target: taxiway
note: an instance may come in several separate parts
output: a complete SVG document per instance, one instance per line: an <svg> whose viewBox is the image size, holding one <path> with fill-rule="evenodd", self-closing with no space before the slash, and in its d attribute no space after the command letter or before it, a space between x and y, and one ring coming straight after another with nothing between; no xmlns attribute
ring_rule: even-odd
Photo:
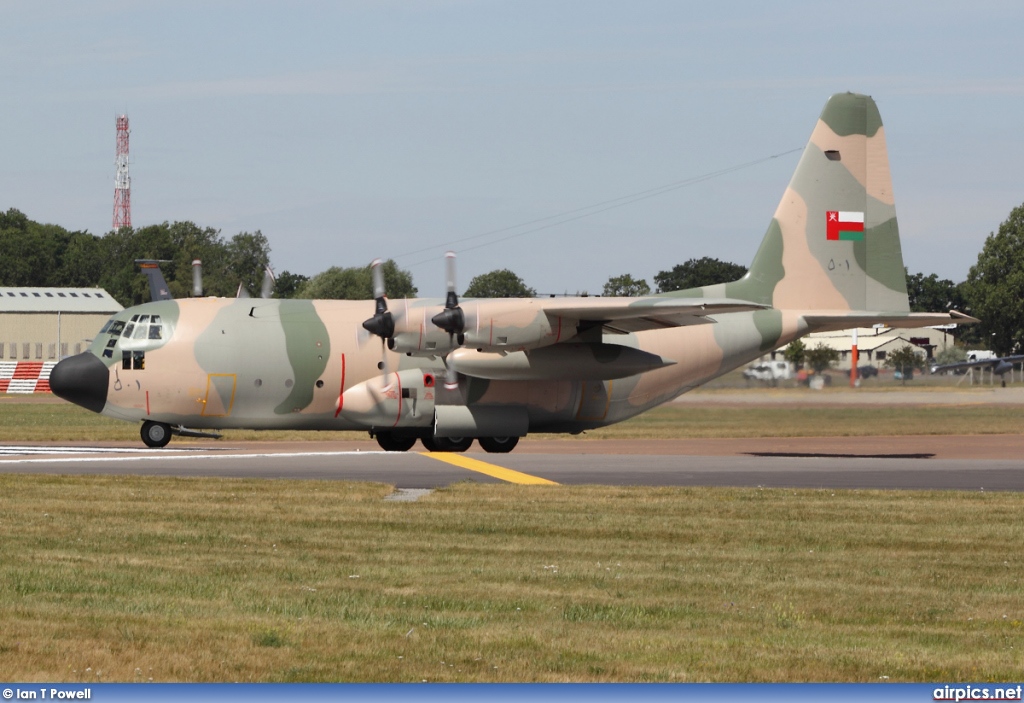
<svg viewBox="0 0 1024 703"><path fill-rule="evenodd" d="M473 452L465 454L381 453L373 442L220 442L174 443L160 451L125 445L75 445L29 444L0 446L0 472L34 474L102 474L378 481L400 488L437 488L461 481L526 484L684 486L752 486L850 489L935 489L1024 491L1024 436L933 437L797 438L736 440L596 440L532 439L522 442L513 454L498 455Z"/></svg>

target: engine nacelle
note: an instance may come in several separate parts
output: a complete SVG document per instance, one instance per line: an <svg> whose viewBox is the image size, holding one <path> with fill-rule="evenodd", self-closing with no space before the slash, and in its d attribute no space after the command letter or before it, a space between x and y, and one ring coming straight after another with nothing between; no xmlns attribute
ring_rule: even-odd
<svg viewBox="0 0 1024 703"><path fill-rule="evenodd" d="M394 321L394 332L389 341L389 348L396 352L418 356L443 356L460 347L492 352L535 349L567 340L577 335L578 320L549 315L530 299L467 300L461 304L465 323L462 334L450 334L433 323L431 318L443 309L441 305L403 308L396 305L392 313Z"/></svg>
<svg viewBox="0 0 1024 703"><path fill-rule="evenodd" d="M462 302L466 323L463 346L484 351L501 351L535 349L557 343L573 337L577 334L578 321L549 315L531 299L474 300Z"/></svg>
<svg viewBox="0 0 1024 703"><path fill-rule="evenodd" d="M675 364L675 361L637 349L613 344L571 342L524 351L512 351L504 354L466 349L455 350L448 359L459 372L465 375L493 380L522 381L553 380L575 380L600 381L624 378Z"/></svg>
<svg viewBox="0 0 1024 703"><path fill-rule="evenodd" d="M338 414L369 429L390 429L396 427L428 427L434 422L435 378L434 373L420 369L407 369L394 373L377 376L346 390L341 396Z"/></svg>

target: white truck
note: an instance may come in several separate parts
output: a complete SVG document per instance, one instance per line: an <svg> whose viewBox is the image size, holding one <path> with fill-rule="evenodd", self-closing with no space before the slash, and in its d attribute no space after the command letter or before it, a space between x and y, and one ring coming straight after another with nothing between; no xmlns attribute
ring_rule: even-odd
<svg viewBox="0 0 1024 703"><path fill-rule="evenodd" d="M793 365L787 361L763 361L752 366L743 371L743 377L748 381L759 381L771 385L775 385L782 380L787 380L793 377Z"/></svg>

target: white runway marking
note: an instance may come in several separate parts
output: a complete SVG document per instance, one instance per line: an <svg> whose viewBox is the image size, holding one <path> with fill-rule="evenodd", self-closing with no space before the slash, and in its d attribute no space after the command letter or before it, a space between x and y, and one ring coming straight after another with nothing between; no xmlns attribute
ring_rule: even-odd
<svg viewBox="0 0 1024 703"><path fill-rule="evenodd" d="M159 450L144 448L112 447L59 446L38 446L0 445L0 456L44 454L107 454L111 453L130 454L141 454L152 453ZM205 448L180 448L172 451L204 452L210 450Z"/></svg>
<svg viewBox="0 0 1024 703"><path fill-rule="evenodd" d="M192 454L167 453L162 450L97 450L93 450L107 453L121 451L149 452L143 455L137 454L130 456L79 456L65 455L49 458L26 458L0 459L1 465L40 463L105 463L154 460L171 461L181 460L196 461L206 459L244 459L349 456L387 456L393 458L401 456L419 456L414 453L406 453L375 451L296 452L283 453L204 453L209 450L193 450ZM52 447L50 451L33 452L53 454Z"/></svg>

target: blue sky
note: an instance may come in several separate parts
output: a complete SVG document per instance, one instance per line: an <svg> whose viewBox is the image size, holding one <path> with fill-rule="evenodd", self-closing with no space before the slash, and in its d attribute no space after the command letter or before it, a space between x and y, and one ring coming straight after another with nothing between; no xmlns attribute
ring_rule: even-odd
<svg viewBox="0 0 1024 703"><path fill-rule="evenodd" d="M460 289L476 274L507 266L541 292L598 292L608 277L625 273L645 278L692 257L710 256L749 265L799 157L794 152L632 204L508 239L538 226L506 228L801 148L829 94L849 90L874 95L885 121L906 265L912 270L963 280L987 237L1024 198L1024 52L1019 36L1024 10L1020 2L657 2L424 0L420 2L139 2L100 0L93 2L5 2L0 10L0 134L0 208L17 207L33 219L101 234L111 229L116 114L127 113L131 121L132 215L136 226L181 219L217 228L226 236L259 228L270 240L274 268L312 275L332 265L362 265L381 255L411 269L422 295L443 295L443 250L458 239Z"/></svg>

